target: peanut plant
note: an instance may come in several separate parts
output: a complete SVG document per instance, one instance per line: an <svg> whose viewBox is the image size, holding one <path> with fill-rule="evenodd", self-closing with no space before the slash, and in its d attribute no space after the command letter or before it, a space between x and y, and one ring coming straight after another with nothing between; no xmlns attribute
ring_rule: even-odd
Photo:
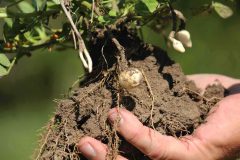
<svg viewBox="0 0 240 160"><path fill-rule="evenodd" d="M139 32L141 38L142 27L146 26L163 36L170 47L180 52L185 52L185 49L192 47L190 34L186 29L186 19L183 12L174 7L175 0L3 0L0 4L0 18L3 22L3 27L0 42L0 77L4 76L9 74L13 66L24 56L30 56L37 49L45 48L50 51L55 48L62 48L73 47L78 50L79 56L84 66L88 72L92 72L93 62L88 50L88 45L94 31L101 29L110 30L119 24L124 23L128 23L130 28ZM212 1L196 7L194 10L194 14L209 13L215 11L221 18L229 18L233 13L232 9L223 3ZM164 31L170 27L172 31L166 35ZM66 46L67 42L74 43L70 46ZM227 3L236 3L234 0Z"/></svg>

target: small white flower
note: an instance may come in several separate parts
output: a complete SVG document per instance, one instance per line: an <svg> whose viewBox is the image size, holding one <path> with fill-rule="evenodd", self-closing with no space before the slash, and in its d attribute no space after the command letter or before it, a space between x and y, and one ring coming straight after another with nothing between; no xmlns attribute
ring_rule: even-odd
<svg viewBox="0 0 240 160"><path fill-rule="evenodd" d="M186 30L182 30L178 32L175 34L177 40L181 41L184 46L190 48L192 47L192 43L190 33Z"/></svg>
<svg viewBox="0 0 240 160"><path fill-rule="evenodd" d="M143 77L142 73L141 72L141 71L136 68L130 68L126 70L121 72L119 76L119 83L122 88L129 89L133 88L139 85L140 84Z"/></svg>

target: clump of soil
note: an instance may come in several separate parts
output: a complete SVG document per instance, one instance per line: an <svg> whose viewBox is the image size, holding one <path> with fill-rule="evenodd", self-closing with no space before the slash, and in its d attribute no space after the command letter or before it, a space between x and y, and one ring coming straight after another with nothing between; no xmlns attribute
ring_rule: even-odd
<svg viewBox="0 0 240 160"><path fill-rule="evenodd" d="M179 64L173 62L164 51L156 47L142 43L134 33L120 31L113 31L113 35L119 41L119 45L110 40L106 42L106 35L99 39L98 34L92 43L92 53L99 56L95 60L95 70L68 99L59 100L55 115L49 123L43 138L37 159L46 160L66 160L68 159L73 160L78 159L82 160L86 159L79 154L75 146L81 137L86 136L91 136L101 141L109 146L109 150L108 159L113 159L118 153L129 159L149 159L124 140L121 136L116 133L115 128L110 125L107 119L107 114L110 109L114 107L123 107L132 112L145 125L153 128L162 134L180 137L192 133L196 127L200 125L204 120L209 111L224 95L224 88L220 85L209 86L204 95L200 95L199 90L192 81L188 81L186 77L183 73ZM118 82L118 72L124 69L124 65L137 68L142 71L143 76L143 80L139 86L128 90L120 88ZM126 60L121 59L121 53L125 52ZM101 57L100 50L105 47Z"/></svg>

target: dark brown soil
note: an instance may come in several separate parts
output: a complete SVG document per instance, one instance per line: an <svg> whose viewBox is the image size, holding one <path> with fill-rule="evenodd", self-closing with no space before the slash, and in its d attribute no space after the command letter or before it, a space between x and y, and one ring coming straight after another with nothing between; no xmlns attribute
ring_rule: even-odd
<svg viewBox="0 0 240 160"><path fill-rule="evenodd" d="M43 137L37 159L44 160L74 160L78 159L82 160L86 159L79 154L75 146L81 137L86 136L91 136L101 141L109 146L109 150L108 159L114 159L115 154L120 154L131 160L136 159L142 160L147 158L140 152L125 141L120 135L116 134L115 129L108 123L107 114L110 109L117 106L124 107L133 113L144 124L155 129L163 134L179 137L193 132L195 128L201 124L211 108L215 104L224 96L224 88L220 85L209 86L204 95L199 95L199 89L195 86L194 82L188 81L182 71L180 66L169 59L166 53L157 48L145 45L141 45L138 49L140 55L130 55L128 66L140 69L144 75L144 79L140 85L130 90L118 89L116 68L114 69L114 63L109 65L113 68L101 74L100 78L95 79L91 78L85 81L84 85L76 90L70 98L58 101L58 106L55 115L50 122Z"/></svg>

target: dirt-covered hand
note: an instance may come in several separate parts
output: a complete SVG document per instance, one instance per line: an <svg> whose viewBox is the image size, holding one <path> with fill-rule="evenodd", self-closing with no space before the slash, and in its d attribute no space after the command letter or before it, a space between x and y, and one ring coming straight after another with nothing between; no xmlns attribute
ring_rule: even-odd
<svg viewBox="0 0 240 160"><path fill-rule="evenodd" d="M210 83L217 79L227 88L232 88L234 91L234 95L231 95L225 98L216 105L210 112L206 120L206 122L196 129L192 135L185 136L179 139L170 136L166 136L145 126L130 112L124 109L117 110L116 107L109 112L109 120L113 123L119 115L120 119L117 130L126 140L141 151L151 159L162 160L193 160L191 159L200 160L211 160L220 159L229 155L230 155L239 149L240 143L240 97L238 84L240 84L240 81L223 76L215 75L193 75L188 77L200 85L199 87L203 89ZM105 160L107 153L107 146L89 136L81 139L78 145L78 149L84 156L90 160ZM117 160L124 160L125 158L118 155Z"/></svg>

